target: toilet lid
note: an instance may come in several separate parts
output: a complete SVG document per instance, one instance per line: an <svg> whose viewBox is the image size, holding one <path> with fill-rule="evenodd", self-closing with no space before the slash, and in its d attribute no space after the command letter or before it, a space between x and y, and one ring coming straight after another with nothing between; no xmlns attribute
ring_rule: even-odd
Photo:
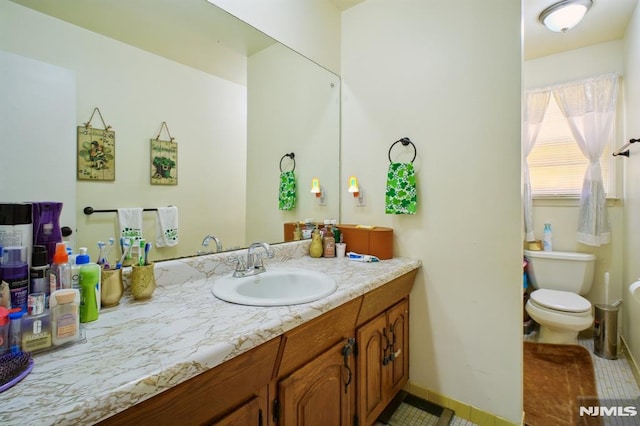
<svg viewBox="0 0 640 426"><path fill-rule="evenodd" d="M530 298L539 305L551 309L567 312L573 312L577 313L586 312L591 309L591 304L588 300L577 294L570 292L557 290L543 289L539 289L531 293Z"/></svg>

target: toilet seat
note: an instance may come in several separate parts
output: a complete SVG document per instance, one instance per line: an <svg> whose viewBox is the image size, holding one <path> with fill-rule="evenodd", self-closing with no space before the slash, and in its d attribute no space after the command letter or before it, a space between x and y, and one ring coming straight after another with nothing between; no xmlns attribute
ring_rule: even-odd
<svg viewBox="0 0 640 426"><path fill-rule="evenodd" d="M580 314L591 313L591 303L583 297L577 294L570 292L558 290L544 289L538 289L531 293L530 297L530 301L542 308L563 312L570 314Z"/></svg>

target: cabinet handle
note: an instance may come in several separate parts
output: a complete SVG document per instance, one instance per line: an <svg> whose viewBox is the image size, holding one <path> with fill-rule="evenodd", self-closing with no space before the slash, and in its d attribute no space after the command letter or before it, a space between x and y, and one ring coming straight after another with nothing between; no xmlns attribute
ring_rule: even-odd
<svg viewBox="0 0 640 426"><path fill-rule="evenodd" d="M388 361L393 361L400 355L401 349L398 349L400 350L394 352L396 343L396 335L394 329L394 324L390 324L390 332L392 337L391 342L391 347L390 352L391 352L389 356L390 360Z"/></svg>
<svg viewBox="0 0 640 426"><path fill-rule="evenodd" d="M349 338L346 343L342 350L343 359L344 363L344 367L347 374L344 380L344 386L345 394L347 393L348 387L352 381L352 371L349 365L348 361L348 357L353 354L354 350L355 340L354 338Z"/></svg>
<svg viewBox="0 0 640 426"><path fill-rule="evenodd" d="M385 366L389 364L392 360L393 360L391 352L388 356L387 354L387 350L388 352L391 348L389 338L387 335L386 328L383 328L382 333L383 336L385 340L385 346L383 349L383 355L382 364Z"/></svg>

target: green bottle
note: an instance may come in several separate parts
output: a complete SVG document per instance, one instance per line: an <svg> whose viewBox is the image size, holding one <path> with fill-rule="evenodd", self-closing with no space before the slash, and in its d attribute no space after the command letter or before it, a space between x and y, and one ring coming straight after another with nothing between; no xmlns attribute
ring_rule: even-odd
<svg viewBox="0 0 640 426"><path fill-rule="evenodd" d="M91 262L89 257L86 253L87 249L83 247L79 249L80 254L76 258L76 264L80 266L79 276L80 292L80 300L79 315L81 324L97 320L99 315L100 299L100 284L101 270L100 266L95 263Z"/></svg>

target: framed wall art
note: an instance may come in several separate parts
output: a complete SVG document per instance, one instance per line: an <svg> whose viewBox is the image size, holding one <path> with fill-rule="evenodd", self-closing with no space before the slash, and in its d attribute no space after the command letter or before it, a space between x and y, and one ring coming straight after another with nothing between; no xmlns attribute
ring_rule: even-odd
<svg viewBox="0 0 640 426"><path fill-rule="evenodd" d="M158 185L177 185L178 179L178 159L177 155L178 151L177 144L169 133L169 140L160 140L160 133L156 138L150 140L151 166L151 184ZM166 128L168 134L169 132L165 122L163 122L161 129Z"/></svg>
<svg viewBox="0 0 640 426"><path fill-rule="evenodd" d="M77 126L77 180L102 181L115 181L115 133L110 126L105 125L105 129L97 129L90 126L91 119L83 126ZM97 108L94 108L94 114L97 110L102 120L102 116Z"/></svg>

